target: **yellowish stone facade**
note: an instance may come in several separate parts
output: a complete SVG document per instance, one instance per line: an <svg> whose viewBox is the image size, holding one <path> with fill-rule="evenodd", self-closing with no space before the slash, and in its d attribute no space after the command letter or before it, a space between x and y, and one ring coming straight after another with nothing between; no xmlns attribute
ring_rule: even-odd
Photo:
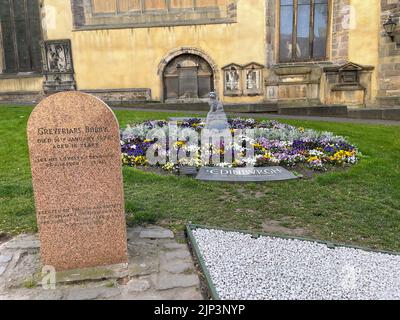
<svg viewBox="0 0 400 320"><path fill-rule="evenodd" d="M37 101L46 94L62 90L76 89L91 92L109 101L129 101L196 102L204 99L208 90L215 90L225 103L273 103L287 105L300 105L343 104L356 107L383 106L393 103L400 94L400 81L391 87L384 83L390 75L397 82L396 70L400 71L400 53L396 38L393 43L384 33L382 25L389 13L394 12L399 8L398 1L384 0L327 0L329 7L326 40L326 55L325 59L281 62L278 49L282 48L280 31L281 1L274 0L143 0L39 0L43 46L42 53L43 72L7 72L5 66L7 58L0 58L0 101ZM51 67L51 62L59 49L62 63L70 53L70 67L60 67L60 56ZM0 57L6 53L3 40L0 44ZM50 70L58 66L62 69L58 73ZM61 46L56 42L60 40L64 41ZM295 19L303 19L300 13Z"/></svg>

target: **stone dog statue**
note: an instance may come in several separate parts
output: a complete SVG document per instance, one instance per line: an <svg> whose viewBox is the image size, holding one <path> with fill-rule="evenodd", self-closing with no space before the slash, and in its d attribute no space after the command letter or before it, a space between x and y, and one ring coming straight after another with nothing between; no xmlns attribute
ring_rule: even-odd
<svg viewBox="0 0 400 320"><path fill-rule="evenodd" d="M218 100L217 95L214 91L209 94L210 99L209 103L210 107L210 110L207 116L206 125L206 129L212 130L216 130L220 131L229 129L228 121L225 113L224 110L222 103Z"/></svg>
<svg viewBox="0 0 400 320"><path fill-rule="evenodd" d="M209 104L210 106L210 113L213 112L224 112L224 109L222 103L219 102L217 98L217 94L214 92L210 92L209 96L210 100Z"/></svg>

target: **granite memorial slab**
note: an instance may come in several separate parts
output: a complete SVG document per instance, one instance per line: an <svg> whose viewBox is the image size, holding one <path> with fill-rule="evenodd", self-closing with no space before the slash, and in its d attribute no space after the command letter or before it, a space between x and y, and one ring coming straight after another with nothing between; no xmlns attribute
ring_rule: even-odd
<svg viewBox="0 0 400 320"><path fill-rule="evenodd" d="M297 179L299 178L291 172L282 167L276 166L274 167L255 167L233 168L207 167L201 167L199 172L196 178L197 180L208 181L237 182L256 182L279 181L283 181Z"/></svg>
<svg viewBox="0 0 400 320"><path fill-rule="evenodd" d="M39 229L41 248L41 257L43 265L52 265L58 271L90 267L127 263L127 244L121 159L119 126L116 117L108 106L96 97L78 92L64 92L52 95L41 102L32 112L28 122L28 141L37 219Z"/></svg>

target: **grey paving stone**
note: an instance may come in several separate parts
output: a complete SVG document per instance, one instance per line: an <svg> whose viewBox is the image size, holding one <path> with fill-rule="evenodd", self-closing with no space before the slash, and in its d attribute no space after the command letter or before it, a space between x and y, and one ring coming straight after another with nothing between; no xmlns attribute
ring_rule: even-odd
<svg viewBox="0 0 400 320"><path fill-rule="evenodd" d="M79 287L75 287L70 289L69 288L66 298L68 300L94 300L102 297L102 296L107 288L102 287L86 288ZM111 290L111 287L107 289Z"/></svg>
<svg viewBox="0 0 400 320"><path fill-rule="evenodd" d="M12 257L12 255L0 255L0 263L9 263L7 262L11 261Z"/></svg>
<svg viewBox="0 0 400 320"><path fill-rule="evenodd" d="M143 276L158 272L159 263L159 259L158 255L147 256L141 256L136 258L132 258L129 263L129 274L132 276Z"/></svg>
<svg viewBox="0 0 400 320"><path fill-rule="evenodd" d="M143 300L147 299L162 300L201 299L199 277L189 272L195 269L187 244L176 243L173 232L162 227L152 226L147 228L143 227L128 229L128 242L129 264L94 268L83 270L75 270L57 274L57 286L55 290L44 290L39 285L29 290L24 285L25 281L39 275L41 268L38 236L30 234L17 236L9 241L0 245L0 299L29 300L57 300L66 299L70 300L131 299ZM109 287L110 280L98 281L102 279L118 279L123 280L128 277L132 279L126 285L120 284L113 287Z"/></svg>
<svg viewBox="0 0 400 320"><path fill-rule="evenodd" d="M106 300L118 297L122 294L120 293L122 293L120 288L104 288L100 293L100 295L95 299L102 300Z"/></svg>
<svg viewBox="0 0 400 320"><path fill-rule="evenodd" d="M144 279L133 279L129 281L126 286L126 291L129 292L142 292L147 290L151 288L151 285L149 281Z"/></svg>
<svg viewBox="0 0 400 320"><path fill-rule="evenodd" d="M2 292L0 295L0 301L3 300L32 300L38 295L39 291L35 289L32 289L21 288L17 289L11 289L6 292Z"/></svg>
<svg viewBox="0 0 400 320"><path fill-rule="evenodd" d="M140 238L165 239L167 238L172 239L174 238L174 235L172 231L166 229L160 228L156 228L158 229L147 229L140 232Z"/></svg>
<svg viewBox="0 0 400 320"><path fill-rule="evenodd" d="M203 300L202 294L201 293L198 287L191 287L189 288L181 289L177 294L176 299L183 300Z"/></svg>
<svg viewBox="0 0 400 320"><path fill-rule="evenodd" d="M29 300L33 299L33 295L32 297L33 292L25 289L21 289L17 291L10 291L3 293L0 294L0 301L3 300Z"/></svg>
<svg viewBox="0 0 400 320"><path fill-rule="evenodd" d="M170 273L176 274L183 273L193 270L193 264L189 262L177 261L175 262L169 262L161 263L160 268L162 271L166 271Z"/></svg>
<svg viewBox="0 0 400 320"><path fill-rule="evenodd" d="M165 256L168 260L182 259L186 259L191 257L190 252L187 250L179 250L175 251L167 252L166 251Z"/></svg>
<svg viewBox="0 0 400 320"><path fill-rule="evenodd" d="M22 286L26 280L34 277L34 275L40 272L40 259L38 251L33 252L29 250L19 250L15 250L14 259L9 262L8 267L7 277L4 283L7 283L7 287L18 287Z"/></svg>
<svg viewBox="0 0 400 320"><path fill-rule="evenodd" d="M138 293L130 293L121 295L118 299L125 300L201 300L203 299L198 289L194 287L189 287L187 288L177 288L157 291L155 290Z"/></svg>
<svg viewBox="0 0 400 320"><path fill-rule="evenodd" d="M115 264L117 265L104 266L89 268L66 271L57 272L57 283L70 283L82 281L92 281L104 279L115 279L122 278L129 275L128 265L124 264Z"/></svg>
<svg viewBox="0 0 400 320"><path fill-rule="evenodd" d="M38 292L33 295L32 298L34 300L59 300L63 299L63 294L61 290L46 290L40 289L42 290L38 290Z"/></svg>
<svg viewBox="0 0 400 320"><path fill-rule="evenodd" d="M199 284L199 279L197 275L172 274L165 272L161 272L158 276L156 287L160 290L172 289L173 288L187 287L198 286Z"/></svg>
<svg viewBox="0 0 400 320"><path fill-rule="evenodd" d="M40 243L37 235L29 234L22 234L24 235L20 235L1 245L0 248L13 249L37 249L40 247Z"/></svg>
<svg viewBox="0 0 400 320"><path fill-rule="evenodd" d="M174 242L167 242L169 243L165 243L161 244L167 249L181 249L183 250L188 249L188 248L186 244L181 244Z"/></svg>

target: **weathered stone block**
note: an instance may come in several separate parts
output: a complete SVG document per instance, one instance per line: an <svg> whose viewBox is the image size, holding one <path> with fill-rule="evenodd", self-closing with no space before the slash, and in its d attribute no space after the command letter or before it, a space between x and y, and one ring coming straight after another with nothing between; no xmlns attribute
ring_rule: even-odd
<svg viewBox="0 0 400 320"><path fill-rule="evenodd" d="M0 263L9 263L7 262L11 261L12 257L11 255L0 255Z"/></svg>
<svg viewBox="0 0 400 320"><path fill-rule="evenodd" d="M318 106L314 107L309 107L308 110L308 115L311 116L318 116L322 117L326 116L345 117L347 117L347 107L345 106Z"/></svg>
<svg viewBox="0 0 400 320"><path fill-rule="evenodd" d="M309 107L281 107L279 110L279 114L286 115L312 116L317 116L322 117L326 116L347 117L347 106L311 106Z"/></svg>
<svg viewBox="0 0 400 320"><path fill-rule="evenodd" d="M382 114L383 110L381 109L352 109L348 111L348 116L349 118L368 119L382 119Z"/></svg>
<svg viewBox="0 0 400 320"><path fill-rule="evenodd" d="M279 110L279 114L284 115L293 115L306 116L308 113L308 108L306 107L280 107Z"/></svg>
<svg viewBox="0 0 400 320"><path fill-rule="evenodd" d="M140 234L140 238L162 239L167 239L165 238L172 239L174 238L174 235L172 231L166 229L160 228L155 228L153 229L149 229L143 230Z"/></svg>
<svg viewBox="0 0 400 320"><path fill-rule="evenodd" d="M400 108L396 108L398 109L383 109L382 112L382 119L385 120L400 120Z"/></svg>

